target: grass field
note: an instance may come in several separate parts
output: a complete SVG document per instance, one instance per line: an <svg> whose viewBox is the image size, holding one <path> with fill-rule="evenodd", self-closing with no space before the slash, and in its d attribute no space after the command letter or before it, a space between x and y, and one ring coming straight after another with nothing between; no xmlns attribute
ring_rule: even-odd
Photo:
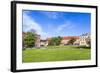
<svg viewBox="0 0 100 73"><path fill-rule="evenodd" d="M85 47L71 46L49 46L45 48L43 47L40 49L34 49L36 48L31 49L27 49L22 52L22 61L26 63L29 62L40 62L55 61L61 61L76 60L86 60L91 58L91 54L90 50L92 49Z"/></svg>

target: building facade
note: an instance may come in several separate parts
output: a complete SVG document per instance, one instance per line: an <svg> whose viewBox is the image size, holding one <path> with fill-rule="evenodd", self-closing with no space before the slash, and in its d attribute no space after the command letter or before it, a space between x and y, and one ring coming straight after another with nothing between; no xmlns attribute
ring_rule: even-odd
<svg viewBox="0 0 100 73"><path fill-rule="evenodd" d="M90 46L91 44L90 34L88 33L84 34L80 35L82 36L68 36L62 37L62 39L60 43L62 43L59 45L70 45L69 42L72 38L73 39L75 40L72 45L85 46ZM51 39L52 38L48 38L44 40L40 39L40 35L36 35L35 47L38 48L42 46L46 47L46 45L47 47L49 43Z"/></svg>
<svg viewBox="0 0 100 73"><path fill-rule="evenodd" d="M77 36L65 36L67 37L62 37L61 44L62 45L69 45L69 41L72 39L76 40L80 38ZM74 42L73 41L73 43L74 43Z"/></svg>
<svg viewBox="0 0 100 73"><path fill-rule="evenodd" d="M85 33L87 34L83 34L80 36L80 40L78 41L80 41L80 45L85 46L90 46L91 42L90 35L89 33ZM88 42L89 42L89 43L88 44Z"/></svg>
<svg viewBox="0 0 100 73"><path fill-rule="evenodd" d="M46 47L48 44L48 40L40 40L40 46L42 46Z"/></svg>

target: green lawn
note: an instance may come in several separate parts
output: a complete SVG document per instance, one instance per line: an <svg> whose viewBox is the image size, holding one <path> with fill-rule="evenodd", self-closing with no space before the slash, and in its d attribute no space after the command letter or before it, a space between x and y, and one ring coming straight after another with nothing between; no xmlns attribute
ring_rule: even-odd
<svg viewBox="0 0 100 73"><path fill-rule="evenodd" d="M55 61L60 61L75 60L86 60L91 58L90 50L92 49L85 47L71 46L49 46L45 48L43 47L39 49L34 49L36 48L23 50L22 55L22 61L25 62L40 62Z"/></svg>

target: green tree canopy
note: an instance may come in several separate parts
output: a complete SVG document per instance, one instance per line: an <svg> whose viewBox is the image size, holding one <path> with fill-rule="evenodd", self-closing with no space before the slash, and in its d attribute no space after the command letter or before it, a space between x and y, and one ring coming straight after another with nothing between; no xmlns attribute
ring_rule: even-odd
<svg viewBox="0 0 100 73"><path fill-rule="evenodd" d="M68 42L69 45L73 45L73 43L77 40L75 38L71 38Z"/></svg>
<svg viewBox="0 0 100 73"><path fill-rule="evenodd" d="M57 37L52 37L50 41L49 45L60 45L61 39L63 39L59 36Z"/></svg>
<svg viewBox="0 0 100 73"><path fill-rule="evenodd" d="M36 34L32 32L25 32L23 35L23 47L28 48L30 48L34 46L35 44L35 36Z"/></svg>

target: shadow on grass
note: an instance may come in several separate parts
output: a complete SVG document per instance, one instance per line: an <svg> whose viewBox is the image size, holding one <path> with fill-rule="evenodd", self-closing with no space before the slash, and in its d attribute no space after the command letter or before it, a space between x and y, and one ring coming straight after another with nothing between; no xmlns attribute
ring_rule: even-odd
<svg viewBox="0 0 100 73"><path fill-rule="evenodd" d="M79 46L75 47L80 49L81 48L87 49L91 49L91 47L82 46Z"/></svg>

